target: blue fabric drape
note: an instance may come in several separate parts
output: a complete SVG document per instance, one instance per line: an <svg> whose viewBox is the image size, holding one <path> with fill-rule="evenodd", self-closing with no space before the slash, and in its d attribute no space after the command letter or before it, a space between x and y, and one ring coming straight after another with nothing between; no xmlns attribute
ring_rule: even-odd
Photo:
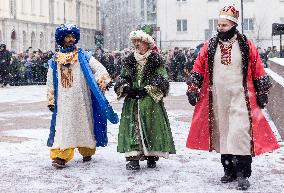
<svg viewBox="0 0 284 193"><path fill-rule="evenodd" d="M58 87L58 77L57 68L57 64L54 60L55 56L54 54L54 57L48 61L49 65L53 70L53 76L54 94L54 110L52 114L52 116L50 128L50 132L49 137L47 142L47 146L51 148L54 142L55 132L56 121L57 109L57 105Z"/></svg>

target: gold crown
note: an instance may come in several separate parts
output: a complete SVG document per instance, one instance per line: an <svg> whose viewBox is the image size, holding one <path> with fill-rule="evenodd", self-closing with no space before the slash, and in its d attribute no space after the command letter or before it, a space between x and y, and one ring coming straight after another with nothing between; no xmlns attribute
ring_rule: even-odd
<svg viewBox="0 0 284 193"><path fill-rule="evenodd" d="M238 23L239 12L235 7L234 5L229 5L231 6L226 6L222 9L221 10L219 16L219 18L224 18L234 22L234 23Z"/></svg>

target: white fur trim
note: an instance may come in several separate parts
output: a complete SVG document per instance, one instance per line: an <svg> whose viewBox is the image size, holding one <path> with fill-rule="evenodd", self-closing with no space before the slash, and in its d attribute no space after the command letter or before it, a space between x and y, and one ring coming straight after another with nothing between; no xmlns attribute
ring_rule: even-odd
<svg viewBox="0 0 284 193"><path fill-rule="evenodd" d="M222 18L227 19L235 23L238 23L238 19L235 18L231 16L227 15L220 15L219 18Z"/></svg>
<svg viewBox="0 0 284 193"><path fill-rule="evenodd" d="M149 43L149 44L151 48L155 46L155 42L153 38L154 37L152 37L148 34L141 30L136 30L138 31L132 31L129 36L129 38L130 40L139 39L143 41L144 42Z"/></svg>

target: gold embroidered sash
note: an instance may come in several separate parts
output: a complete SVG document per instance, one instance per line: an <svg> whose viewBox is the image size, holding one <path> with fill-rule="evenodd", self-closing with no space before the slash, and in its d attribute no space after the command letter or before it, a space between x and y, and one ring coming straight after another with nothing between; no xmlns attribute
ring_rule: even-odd
<svg viewBox="0 0 284 193"><path fill-rule="evenodd" d="M71 88L73 84L73 74L72 70L71 65L77 62L78 60L78 53L76 48L74 51L65 53L59 52L56 57L55 60L60 66L61 82L63 88Z"/></svg>

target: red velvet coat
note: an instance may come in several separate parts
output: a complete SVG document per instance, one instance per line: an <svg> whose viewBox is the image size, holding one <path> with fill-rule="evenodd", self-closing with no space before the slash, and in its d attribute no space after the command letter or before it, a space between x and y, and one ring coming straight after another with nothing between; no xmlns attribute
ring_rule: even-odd
<svg viewBox="0 0 284 193"><path fill-rule="evenodd" d="M242 56L243 85L244 87L251 129L251 136L252 140L251 153L253 155L257 155L271 151L279 148L277 141L269 125L257 103L256 98L257 92L263 92L268 91L270 83L268 77L265 72L256 48L245 36L238 34L238 40ZM199 92L200 99L195 108L189 133L186 145L188 148L202 150L207 150L211 151L213 150L211 141L213 128L213 104L211 88L213 84L213 66L214 57L218 43L218 38L215 37L204 44L196 60L192 71L192 75L196 75L200 78L193 77L196 83L200 83L199 87L201 87L200 94ZM199 82L201 76L203 81Z"/></svg>

